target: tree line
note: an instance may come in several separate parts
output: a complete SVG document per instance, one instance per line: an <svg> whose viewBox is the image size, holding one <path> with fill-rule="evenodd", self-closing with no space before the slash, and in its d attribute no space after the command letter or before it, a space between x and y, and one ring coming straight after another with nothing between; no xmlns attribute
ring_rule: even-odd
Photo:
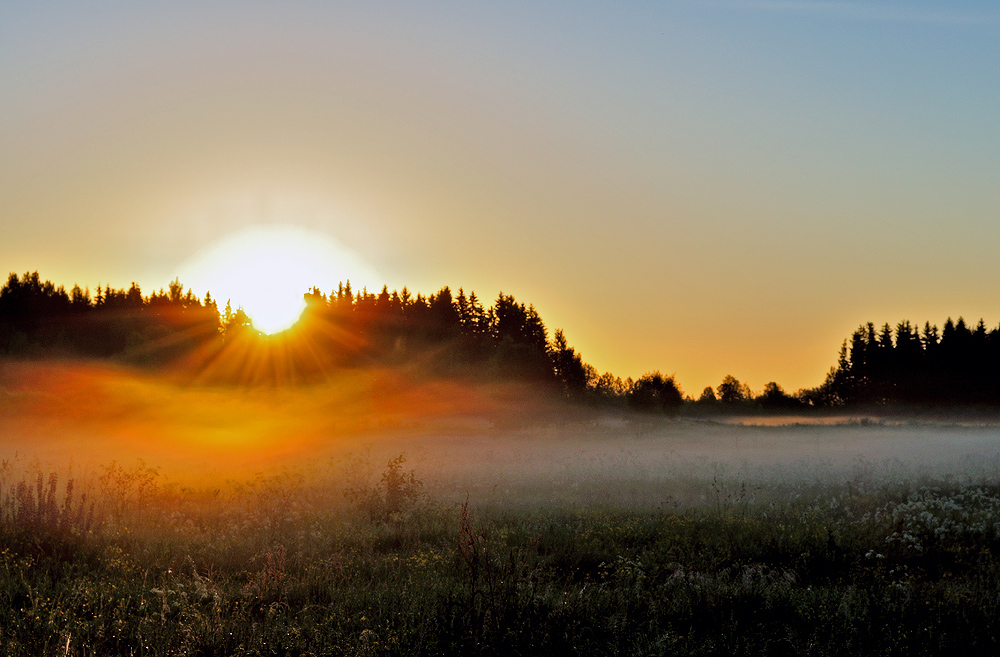
<svg viewBox="0 0 1000 657"><path fill-rule="evenodd" d="M47 280L43 282L36 271L19 276L12 272L0 291L0 354L19 357L78 356L97 358L117 358L140 364L161 364L176 358L220 334L220 316L216 303L209 293L201 300L175 280L164 290L145 296L135 282L126 290L99 286L94 294L75 285L69 292Z"/></svg>
<svg viewBox="0 0 1000 657"><path fill-rule="evenodd" d="M872 323L860 326L841 347L838 360L821 385L790 394L772 380L758 394L730 374L716 387L706 387L697 398L685 396L675 378L654 370L636 379L598 373L568 342L562 329L551 334L535 308L501 292L488 307L475 293L444 287L428 296L383 288L379 293L352 289L349 281L327 294L315 287L303 295L307 305L294 331L279 340L295 340L308 345L307 352L328 366L359 367L370 365L413 367L436 375L473 377L533 383L545 386L568 398L645 411L673 413L686 404L692 409L737 410L783 410L868 405L1000 405L1000 327L988 331L982 319L975 327L949 319L941 330L927 322L920 332L908 320L877 330ZM125 290L99 285L95 293L75 285L69 292L32 272L19 276L13 272L0 290L0 355L11 357L77 357L111 359L150 367L175 363L195 352L217 354L235 346L262 343L270 339L255 331L247 314L227 303L222 311L209 292L202 299L177 281L146 296L135 282Z"/></svg>
<svg viewBox="0 0 1000 657"><path fill-rule="evenodd" d="M568 398L614 404L655 412L672 411L684 402L683 393L673 378L654 371L636 380L597 373L568 342L562 329L550 334L536 309L503 292L487 307L474 292L454 294L448 285L428 296L407 290L356 291L348 281L327 295L315 287L304 295L306 307L293 332L275 338L307 345L306 351L326 365L361 367L368 365L418 366L422 371L444 376L465 376L540 384ZM135 282L126 290L99 285L95 294L76 285L69 292L32 272L19 276L13 272L0 290L0 355L11 357L77 357L113 359L135 365L154 366L176 362L195 352L218 354L230 347L253 345L271 340L257 332L245 312L227 303L222 311L209 292L201 299L176 280L167 287L146 296Z"/></svg>
<svg viewBox="0 0 1000 657"><path fill-rule="evenodd" d="M879 330L870 322L861 326L842 344L837 362L821 385L803 393L803 398L813 405L830 406L876 405L965 406L999 406L1000 399L1000 327L988 329L982 319L972 328L960 317L956 322L949 317L941 329L925 321L922 331L908 321L902 321L894 328L885 323Z"/></svg>

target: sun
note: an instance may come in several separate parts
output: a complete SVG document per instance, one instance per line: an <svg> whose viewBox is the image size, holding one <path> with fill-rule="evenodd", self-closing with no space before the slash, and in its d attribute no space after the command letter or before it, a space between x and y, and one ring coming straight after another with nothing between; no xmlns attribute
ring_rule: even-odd
<svg viewBox="0 0 1000 657"><path fill-rule="evenodd" d="M221 307L228 301L234 310L241 306L257 330L270 334L284 331L296 322L305 306L303 295L315 286L326 292L335 288L338 282L351 280L356 288L364 284L373 284L379 279L372 268L354 252L325 233L289 224L270 224L250 227L234 233L201 251L181 266L178 275L182 283L191 289L210 292Z"/></svg>

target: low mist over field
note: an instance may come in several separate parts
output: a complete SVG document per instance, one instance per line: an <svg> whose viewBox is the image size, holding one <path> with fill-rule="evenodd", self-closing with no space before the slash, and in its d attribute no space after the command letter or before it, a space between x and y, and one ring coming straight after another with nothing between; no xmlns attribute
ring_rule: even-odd
<svg viewBox="0 0 1000 657"><path fill-rule="evenodd" d="M98 365L5 363L0 370L0 458L48 469L93 472L113 461L126 466L141 461L167 479L189 485L235 482L291 471L327 480L378 474L388 460L402 454L429 491L445 500L463 499L466 494L511 503L568 503L641 506L700 500L706 482L728 481L775 485L805 483L837 484L863 479L870 483L932 476L971 481L996 477L1000 469L1000 426L991 422L892 420L850 416L674 418L569 407L512 387L418 381L387 372L349 371L324 384L296 387L209 387Z"/></svg>
<svg viewBox="0 0 1000 657"><path fill-rule="evenodd" d="M345 369L321 383L295 386L212 386L103 365L6 362L0 374L0 644L11 654L123 654L140 644L146 654L487 655L534 654L918 654L925 645L941 646L940 654L994 654L1000 572L1000 427L995 424L820 415L676 417L558 402L530 386L425 381L400 372Z"/></svg>

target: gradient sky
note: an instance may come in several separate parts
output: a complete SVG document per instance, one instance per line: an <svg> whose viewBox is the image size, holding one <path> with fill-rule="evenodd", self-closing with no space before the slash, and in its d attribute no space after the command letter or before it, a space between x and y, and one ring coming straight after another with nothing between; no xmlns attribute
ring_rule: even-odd
<svg viewBox="0 0 1000 657"><path fill-rule="evenodd" d="M758 390L771 379L791 390L820 384L844 338L861 322L942 322L949 316L1000 323L1000 9L995 2L677 1L652 3L263 3L3 2L0 8L0 262L7 272L34 270L60 284L163 287L199 252L245 226L284 222L323 232L368 263L384 280L359 282L431 292L445 285L472 289L489 302L502 290L528 302L599 370L633 377L653 369L673 374L690 395L732 373Z"/></svg>

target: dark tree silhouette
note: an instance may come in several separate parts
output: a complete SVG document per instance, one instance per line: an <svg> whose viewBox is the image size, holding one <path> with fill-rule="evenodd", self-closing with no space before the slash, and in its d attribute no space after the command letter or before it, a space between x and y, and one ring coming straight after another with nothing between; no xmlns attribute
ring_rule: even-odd
<svg viewBox="0 0 1000 657"><path fill-rule="evenodd" d="M1000 328L989 330L982 319L972 329L961 316L957 322L948 317L941 331L927 321L920 332L908 321L899 322L893 331L886 323L877 334L872 323L860 326L842 348L838 362L821 386L803 393L802 398L813 406L905 404L910 405L1000 405L1000 381L993 375L1000 367Z"/></svg>
<svg viewBox="0 0 1000 657"><path fill-rule="evenodd" d="M772 381L765 384L762 394L755 400L760 404L762 408L774 410L781 409L793 409L801 407L802 403L799 399L788 394L784 390L778 383Z"/></svg>
<svg viewBox="0 0 1000 657"><path fill-rule="evenodd" d="M549 349L551 357L554 376L561 385L563 392L569 396L580 396L586 391L588 383L592 376L583 362L581 357L573 348L569 346L562 330L557 330Z"/></svg>
<svg viewBox="0 0 1000 657"><path fill-rule="evenodd" d="M47 355L100 357L113 357L136 362L156 363L170 360L181 353L218 336L219 320L217 308L208 295L204 304L176 281L171 286L172 295L162 293L144 297L138 284L133 282L127 290L98 285L95 297L75 284L70 294L48 281L42 281L36 271L19 276L11 273L7 282L0 290L0 355L41 357Z"/></svg>
<svg viewBox="0 0 1000 657"><path fill-rule="evenodd" d="M749 400L752 396L748 385L741 382L732 375L726 375L723 380L717 388L717 392L719 400L727 404L732 404L744 401Z"/></svg>
<svg viewBox="0 0 1000 657"><path fill-rule="evenodd" d="M641 411L673 412L683 404L683 393L675 381L673 376L664 376L658 371L646 374L632 384L626 395L629 406Z"/></svg>

